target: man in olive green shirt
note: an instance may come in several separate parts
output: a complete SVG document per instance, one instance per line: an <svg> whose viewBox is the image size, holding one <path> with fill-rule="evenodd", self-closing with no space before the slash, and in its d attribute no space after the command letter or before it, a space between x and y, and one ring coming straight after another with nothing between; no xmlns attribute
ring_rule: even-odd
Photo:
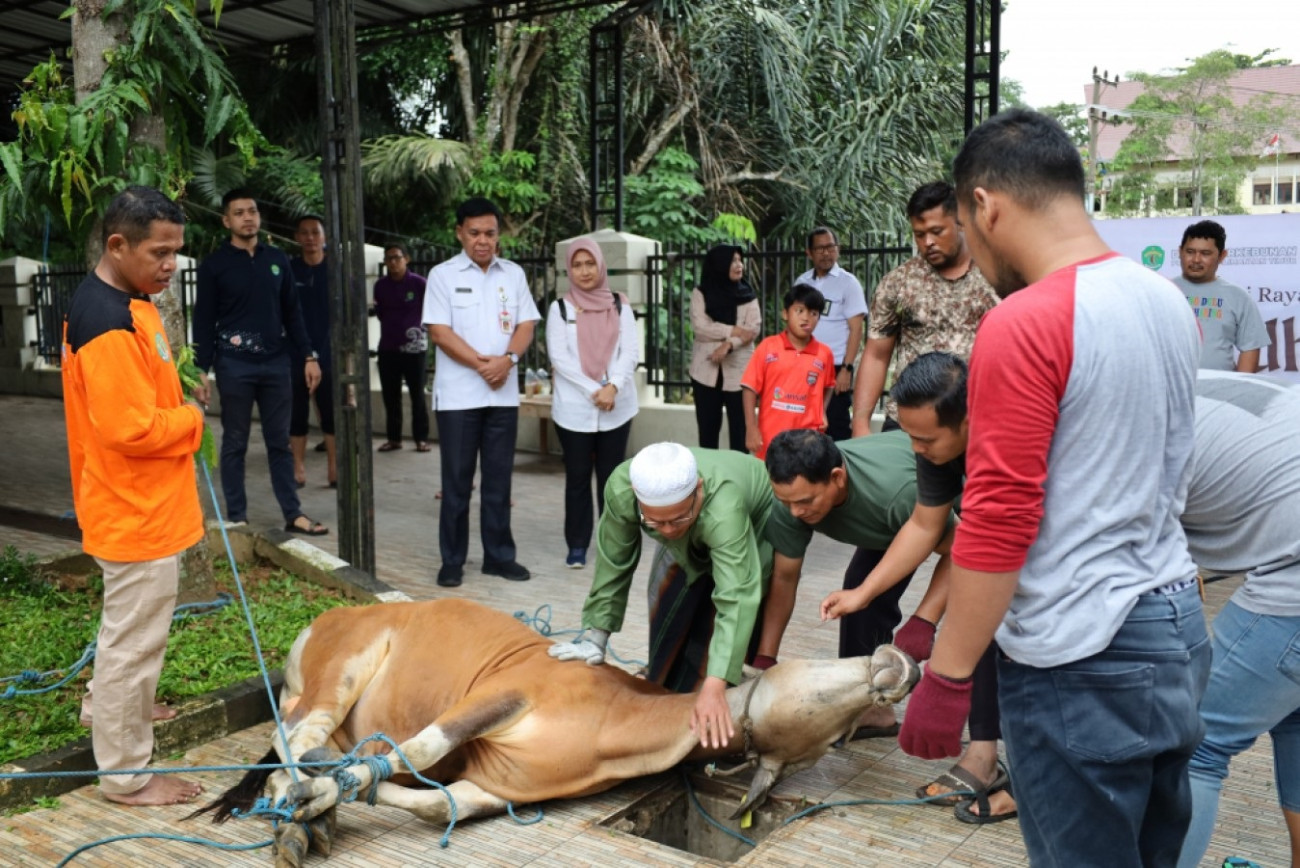
<svg viewBox="0 0 1300 868"><path fill-rule="evenodd" d="M640 560L643 529L679 568L688 589L702 581L710 583L709 597L715 611L708 643L706 669L691 724L706 745L722 745L735 733L723 693L728 683L738 683L771 571L772 548L764 539L764 529L775 500L762 462L739 452L693 449L669 442L650 445L615 469L606 486L604 507L597 530L595 576L582 613L583 635L577 641L553 645L550 654L562 660L583 660L593 665L603 662L608 635L621 629L635 570ZM653 668L662 638L652 630L651 655Z"/></svg>
<svg viewBox="0 0 1300 868"><path fill-rule="evenodd" d="M880 560L911 515L916 502L916 461L909 437L902 430L838 442L814 430L790 430L777 435L769 446L765 462L776 499L785 506L775 506L764 530L774 550L773 571L758 653L775 657L794 606L804 555L815 531L860 549L844 578L844 589L856 588ZM911 580L911 574L875 599L863 610L840 618L840 657L870 655L878 645L889 642L901 618L899 600ZM891 735L897 733L892 709L869 709L862 722L868 731L859 735Z"/></svg>

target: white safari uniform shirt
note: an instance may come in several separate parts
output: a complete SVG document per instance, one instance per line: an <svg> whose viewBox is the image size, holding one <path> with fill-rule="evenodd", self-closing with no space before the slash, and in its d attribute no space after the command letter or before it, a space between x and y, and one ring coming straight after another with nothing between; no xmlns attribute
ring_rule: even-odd
<svg viewBox="0 0 1300 868"><path fill-rule="evenodd" d="M558 301L551 304L546 321L546 347L554 371L553 382L552 417L555 424L570 431L589 433L614 430L636 416L638 405L634 377L638 359L638 338L634 315L629 303L624 298L620 315L620 337L605 376L617 389L614 408L608 412L599 410L589 397L603 385L586 375L582 368L578 352L576 310L571 303L566 302L567 321L561 316Z"/></svg>
<svg viewBox="0 0 1300 868"><path fill-rule="evenodd" d="M447 325L472 348L483 355L505 355L514 332L520 323L539 320L540 316L527 284L523 270L514 263L495 257L485 272L462 252L437 266L429 274L423 314L423 325ZM473 368L460 364L438 347L436 354L435 408L442 411L474 409L486 407L518 407L520 391L512 378L499 389L492 389Z"/></svg>
<svg viewBox="0 0 1300 868"><path fill-rule="evenodd" d="M856 277L836 264L821 278L815 277L815 270L807 270L796 279L795 284L805 283L819 290L826 300L826 308L814 330L814 337L831 349L836 366L843 364L850 334L848 320L853 317L867 314L868 309L863 288Z"/></svg>

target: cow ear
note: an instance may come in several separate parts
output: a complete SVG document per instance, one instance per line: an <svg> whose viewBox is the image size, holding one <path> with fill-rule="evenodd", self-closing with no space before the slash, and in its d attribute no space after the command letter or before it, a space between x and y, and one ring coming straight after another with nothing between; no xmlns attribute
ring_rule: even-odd
<svg viewBox="0 0 1300 868"><path fill-rule="evenodd" d="M756 809L764 803L770 790L776 782L780 769L779 765L776 769L770 769L761 762L755 772L750 788L741 804L731 815L730 819L738 819L746 812Z"/></svg>

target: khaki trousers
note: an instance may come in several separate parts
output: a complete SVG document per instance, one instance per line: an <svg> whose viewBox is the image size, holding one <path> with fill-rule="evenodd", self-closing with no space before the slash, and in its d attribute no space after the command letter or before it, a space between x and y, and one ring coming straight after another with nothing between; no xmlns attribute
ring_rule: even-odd
<svg viewBox="0 0 1300 868"><path fill-rule="evenodd" d="M104 573L104 601L90 690L93 694L93 749L99 771L145 768L153 754L152 711L177 593L179 574L179 555L154 560L141 562L114 562L96 558ZM101 790L115 794L132 794L146 785L152 776L145 774L103 776L100 781Z"/></svg>

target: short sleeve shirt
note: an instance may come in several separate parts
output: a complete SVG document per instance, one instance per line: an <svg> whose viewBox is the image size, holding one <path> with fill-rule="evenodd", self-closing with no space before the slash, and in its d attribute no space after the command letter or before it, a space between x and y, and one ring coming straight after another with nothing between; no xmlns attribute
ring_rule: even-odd
<svg viewBox="0 0 1300 868"><path fill-rule="evenodd" d="M878 285L871 304L868 337L872 339L895 338L893 379L918 356L933 351L949 352L968 360L973 346L977 326L984 315L998 303L998 298L973 261L965 274L954 280L945 279L921 257L914 257L885 276ZM897 418L896 406L891 398L886 409L888 417Z"/></svg>
<svg viewBox="0 0 1300 868"><path fill-rule="evenodd" d="M463 252L435 267L428 277L422 324L448 326L477 352L484 355L505 355L514 332L519 324L540 319L540 315L529 290L523 270L514 263L495 257L484 272ZM439 348L436 354L435 397L437 410L460 410L487 407L518 407L519 390L511 381L497 389L491 388L475 370L453 359Z"/></svg>
<svg viewBox="0 0 1300 868"><path fill-rule="evenodd" d="M838 366L844 362L850 332L848 321L856 316L865 316L868 310L863 289L857 278L837 264L821 277L816 277L815 270L808 270L797 278L796 283L805 283L821 291L826 303L822 315L814 331L814 336L832 351L834 363Z"/></svg>
<svg viewBox="0 0 1300 868"><path fill-rule="evenodd" d="M742 378L741 385L756 394L758 409L758 425L762 440L762 449L754 455L764 460L767 446L779 432L795 429L821 429L825 423L824 403L826 391L834 387L835 365L829 348L813 337L803 349L796 349L785 331L762 340L753 354Z"/></svg>
<svg viewBox="0 0 1300 868"><path fill-rule="evenodd" d="M841 542L871 550L884 551L912 514L917 498L916 461L909 439L903 431L891 431L869 437L851 439L837 444L844 459L848 480L848 490L845 502L833 508L821 522L813 526L794 518L782 503L774 504L765 530L775 552L794 559L802 559L815 531ZM949 528L954 523L950 515Z"/></svg>
<svg viewBox="0 0 1300 868"><path fill-rule="evenodd" d="M1271 341L1257 306L1244 289L1221 278L1205 283L1193 283L1180 276L1173 280L1185 294L1201 328L1203 341L1199 367L1203 369L1235 370L1234 350L1241 352L1269 347Z"/></svg>

